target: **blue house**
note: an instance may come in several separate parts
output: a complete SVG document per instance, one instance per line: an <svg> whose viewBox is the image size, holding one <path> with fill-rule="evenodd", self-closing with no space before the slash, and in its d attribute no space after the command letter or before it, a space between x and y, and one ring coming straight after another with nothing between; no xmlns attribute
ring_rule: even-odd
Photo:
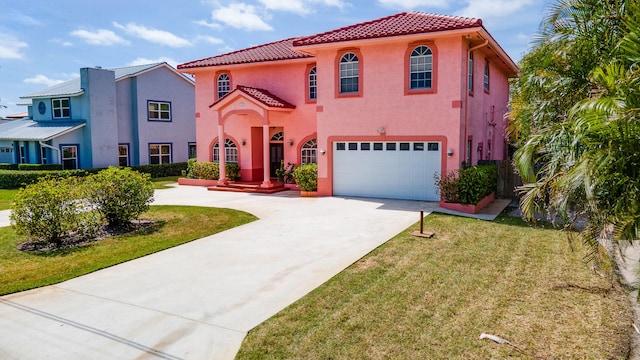
<svg viewBox="0 0 640 360"><path fill-rule="evenodd" d="M125 166L182 162L195 155L195 119L194 82L178 72L166 63L108 69L96 68L80 68L80 77L21 97L32 102L28 109L28 118L0 124L0 163L63 164L64 169L89 168L100 168L110 166Z"/></svg>

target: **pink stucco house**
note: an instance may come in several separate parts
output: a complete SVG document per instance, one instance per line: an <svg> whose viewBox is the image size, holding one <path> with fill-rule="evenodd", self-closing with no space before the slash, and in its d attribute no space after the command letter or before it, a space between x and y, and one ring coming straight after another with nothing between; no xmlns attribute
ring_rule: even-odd
<svg viewBox="0 0 640 360"><path fill-rule="evenodd" d="M178 65L179 71L195 75L196 82L196 134L198 161L239 162L243 181L261 181L263 187L273 187L273 178L281 160L298 164L318 162L318 194L425 200L438 200L433 174L459 168L463 162L474 164L480 159L501 160L506 156L505 119L509 93L509 78L517 75L516 65L477 19L405 11L398 14L314 35L287 39L190 62Z"/></svg>

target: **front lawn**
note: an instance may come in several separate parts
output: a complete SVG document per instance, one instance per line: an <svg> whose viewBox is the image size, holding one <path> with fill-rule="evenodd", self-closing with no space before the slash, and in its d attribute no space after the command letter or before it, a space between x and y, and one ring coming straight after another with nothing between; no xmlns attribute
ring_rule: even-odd
<svg viewBox="0 0 640 360"><path fill-rule="evenodd" d="M25 240L22 236L18 236L11 227L0 228L0 295L11 293L60 282L107 267L204 237L256 220L255 216L244 212L228 209L182 206L152 206L149 212L143 214L142 218L157 221L156 226L137 232L113 237L90 243L80 247L46 253L28 253L17 250L15 246Z"/></svg>
<svg viewBox="0 0 640 360"><path fill-rule="evenodd" d="M442 215L429 215L425 220L425 229L437 233L433 239L416 238L410 235L417 225L400 234L300 300L257 327L248 334L238 355L239 359L474 359L534 358L611 359L628 358L631 318L625 294L605 280L591 273L584 261L584 251L578 243L576 252L571 252L565 234L552 229L532 228L518 219L503 216L492 222ZM522 347L522 351L478 337L483 333L496 335Z"/></svg>
<svg viewBox="0 0 640 360"><path fill-rule="evenodd" d="M14 190L0 189L0 210L6 210L11 209L13 203L13 199L18 190Z"/></svg>

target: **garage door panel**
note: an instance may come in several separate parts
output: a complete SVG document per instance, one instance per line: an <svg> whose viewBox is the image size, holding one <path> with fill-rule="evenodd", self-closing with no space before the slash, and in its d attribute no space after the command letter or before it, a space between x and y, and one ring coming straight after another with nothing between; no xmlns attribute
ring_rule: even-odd
<svg viewBox="0 0 640 360"><path fill-rule="evenodd" d="M437 201L438 197L434 183L434 173L440 172L441 160L441 143L413 142L363 142L354 143L350 142L336 142L332 145L334 150L333 167L334 195L424 200Z"/></svg>

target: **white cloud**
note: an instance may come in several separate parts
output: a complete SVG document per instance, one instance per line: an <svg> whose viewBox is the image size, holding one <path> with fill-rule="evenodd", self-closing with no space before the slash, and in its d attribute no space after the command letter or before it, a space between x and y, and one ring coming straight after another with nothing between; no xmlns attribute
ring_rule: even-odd
<svg viewBox="0 0 640 360"><path fill-rule="evenodd" d="M258 0L267 10L284 11L291 12L299 14L306 14L310 12L310 9L306 6L304 0Z"/></svg>
<svg viewBox="0 0 640 360"><path fill-rule="evenodd" d="M76 30L70 33L70 35L83 39L87 43L94 45L110 46L117 44L125 45L129 45L130 43L113 32L113 31L105 29L100 29L94 32L88 31L89 30L79 29L81 30Z"/></svg>
<svg viewBox="0 0 640 360"><path fill-rule="evenodd" d="M446 0L376 0L379 4L385 7L396 9L414 9L420 7L426 7L447 8L450 1Z"/></svg>
<svg viewBox="0 0 640 360"><path fill-rule="evenodd" d="M220 24L211 22L212 23L205 21L207 20L199 20L193 22L198 25L207 27L218 30L223 28L222 27Z"/></svg>
<svg viewBox="0 0 640 360"><path fill-rule="evenodd" d="M508 17L521 11L526 6L534 4L537 0L466 0L467 6L457 14L462 16L486 19L493 18L501 18Z"/></svg>
<svg viewBox="0 0 640 360"><path fill-rule="evenodd" d="M205 42L211 44L222 44L225 42L222 39L210 36L197 36L195 40L198 42Z"/></svg>
<svg viewBox="0 0 640 360"><path fill-rule="evenodd" d="M0 59L19 59L23 58L23 54L21 53L21 49L28 47L28 44L17 39L13 37L0 34Z"/></svg>
<svg viewBox="0 0 640 360"><path fill-rule="evenodd" d="M155 59L151 59L140 57L136 59L127 64L127 66L131 66L144 65L156 63L165 62L172 66L172 67L176 68L179 63L179 62L171 58L165 57L160 57Z"/></svg>
<svg viewBox="0 0 640 360"><path fill-rule="evenodd" d="M219 21L229 26L239 29L250 31L256 30L259 31L269 31L274 29L269 25L258 15L255 7L244 3L234 3L227 6L218 8L212 12L212 16L213 20Z"/></svg>
<svg viewBox="0 0 640 360"><path fill-rule="evenodd" d="M183 47L192 46L192 43L188 40L177 36L167 31L152 28L148 28L144 26L133 23L129 23L126 25L122 25L116 22L113 22L114 27L118 28L125 31L130 35L138 37L151 42L172 47Z"/></svg>
<svg viewBox="0 0 640 360"><path fill-rule="evenodd" d="M37 75L33 77L24 79L23 81L24 83L33 84L38 84L47 86L51 86L59 84L65 81L66 80L60 80L52 79L44 75L40 74Z"/></svg>

